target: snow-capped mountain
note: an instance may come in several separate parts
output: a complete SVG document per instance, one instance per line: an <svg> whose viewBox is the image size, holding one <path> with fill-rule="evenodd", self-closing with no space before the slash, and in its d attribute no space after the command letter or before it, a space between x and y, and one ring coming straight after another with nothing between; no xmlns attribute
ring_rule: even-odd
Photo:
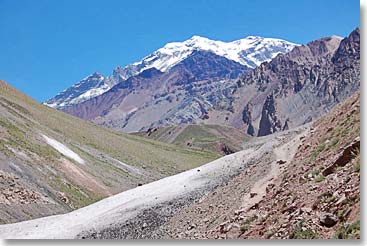
<svg viewBox="0 0 367 246"><path fill-rule="evenodd" d="M112 75L104 78L102 75L96 73L84 79L75 85L57 95L57 96L47 101L45 104L52 107L59 108L80 103L94 97L102 94L108 90L114 85L119 83L150 68L155 68L163 72L165 72L185 59L190 56L193 52L198 50L211 52L215 54L236 62L249 68L253 69L265 61L269 61L277 55L281 53L286 53L293 49L297 44L292 43L284 40L272 38L266 38L255 36L249 36L243 39L230 42L217 41L198 36L195 36L183 42L175 42L169 43L139 61L124 67L119 67L115 68Z"/></svg>
<svg viewBox="0 0 367 246"><path fill-rule="evenodd" d="M286 53L293 49L297 44L291 43L284 40L272 38L266 38L255 36L249 36L243 39L230 42L217 41L198 36L193 36L193 37L183 42L174 42L166 44L163 48L161 48L144 58L140 61L124 67L119 67L115 69L115 74L119 75L121 79L126 79L145 70L153 67L163 72L167 71L172 67L186 58L196 50L210 51L218 55L234 61L253 69L262 63L270 60L280 53Z"/></svg>
<svg viewBox="0 0 367 246"><path fill-rule="evenodd" d="M74 85L63 91L54 97L55 98L50 99L44 103L45 105L56 108L60 108L82 102L94 97L100 95L111 88L111 84L106 83L107 81L103 75L97 72L95 72L80 81Z"/></svg>

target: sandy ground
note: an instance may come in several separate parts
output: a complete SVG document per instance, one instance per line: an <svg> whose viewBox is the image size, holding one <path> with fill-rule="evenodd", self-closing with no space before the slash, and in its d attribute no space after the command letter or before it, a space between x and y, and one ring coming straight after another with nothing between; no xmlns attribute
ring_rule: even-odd
<svg viewBox="0 0 367 246"><path fill-rule="evenodd" d="M244 150L218 159L200 167L135 188L105 199L93 204L66 214L53 216L12 224L0 225L0 238L7 239L33 238L38 239L97 238L109 238L113 239L124 238L154 238L154 231L165 223L178 211L186 205L194 202L216 188L226 183L254 164L258 163L269 153L277 152L273 158L280 158L286 159L293 154L279 147L291 142L301 132L297 130L293 134L285 133L277 134L258 139L246 145Z"/></svg>

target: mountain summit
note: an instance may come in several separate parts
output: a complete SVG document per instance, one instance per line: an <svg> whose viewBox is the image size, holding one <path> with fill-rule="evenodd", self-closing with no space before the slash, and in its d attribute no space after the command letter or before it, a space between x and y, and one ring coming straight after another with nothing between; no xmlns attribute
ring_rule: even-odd
<svg viewBox="0 0 367 246"><path fill-rule="evenodd" d="M111 88L110 84L106 83L105 78L102 74L96 72L86 77L74 85L63 91L54 97L45 102L44 104L51 107L56 108L61 108L70 105L76 104L82 102L99 95Z"/></svg>
<svg viewBox="0 0 367 246"><path fill-rule="evenodd" d="M280 53L287 53L298 45L284 40L272 38L266 38L255 36L249 36L243 39L230 42L226 42L213 40L204 37L194 36L183 42L173 42L168 44L142 59L141 61L134 63L125 67L120 67L116 68L122 79L126 79L131 76L153 67L158 69L163 72L167 71L175 65L185 59L196 50L208 51L236 62L253 69L262 63L270 60Z"/></svg>
<svg viewBox="0 0 367 246"><path fill-rule="evenodd" d="M249 36L243 39L230 42L217 41L198 36L194 36L185 41L168 43L163 47L155 51L141 60L132 64L122 67L116 67L111 76L105 77L98 73L95 73L85 78L79 82L45 102L46 105L56 108L62 108L80 103L100 95L107 91L115 85L150 68L158 69L162 72L166 72L193 54L194 51L204 51L213 53L252 69L264 62L269 61L277 55L281 53L287 53L298 45L284 40L272 38L266 38L255 36Z"/></svg>
<svg viewBox="0 0 367 246"><path fill-rule="evenodd" d="M157 75L157 69L153 68L143 71L148 72L152 69L156 70L155 75L142 77L141 73L121 82L104 94L82 103L68 107L62 108L63 111L98 124L128 132L143 131L153 127L200 123L225 125L244 130L251 135L262 136L301 125L316 119L359 89L359 30L355 30L348 37L344 38L334 36L322 38L311 42L306 45L298 46L286 54L279 54L269 62L264 62L253 70L239 63L209 51L196 51L167 71ZM252 40L258 40L258 37L251 37ZM199 39L195 36L192 40Z"/></svg>

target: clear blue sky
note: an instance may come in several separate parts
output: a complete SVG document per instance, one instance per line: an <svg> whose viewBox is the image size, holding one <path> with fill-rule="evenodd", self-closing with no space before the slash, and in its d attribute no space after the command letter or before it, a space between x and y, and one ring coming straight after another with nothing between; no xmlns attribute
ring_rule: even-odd
<svg viewBox="0 0 367 246"><path fill-rule="evenodd" d="M347 36L354 28L359 26L359 0L211 0L63 0L0 0L0 29L1 33L0 44L0 78L41 102L53 96L94 71L98 71L108 76L117 65L123 66L139 60L168 42L185 40L196 34L217 40L230 41L252 35L281 38L298 43L305 43L324 36L334 35Z"/></svg>

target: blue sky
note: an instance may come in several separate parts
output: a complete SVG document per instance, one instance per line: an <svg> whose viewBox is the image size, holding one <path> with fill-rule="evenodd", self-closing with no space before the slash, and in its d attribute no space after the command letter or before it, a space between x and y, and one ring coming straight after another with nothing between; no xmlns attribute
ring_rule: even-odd
<svg viewBox="0 0 367 246"><path fill-rule="evenodd" d="M117 65L123 66L139 60L168 42L185 40L196 34L213 39L227 41L239 39L251 35L280 38L297 43L305 43L324 36L334 35L347 36L354 28L359 26L359 0L205 0L142 0L136 1L118 0L0 0L0 28L1 32L0 45L0 79L4 80L39 101L44 101L95 71L110 75Z"/></svg>

